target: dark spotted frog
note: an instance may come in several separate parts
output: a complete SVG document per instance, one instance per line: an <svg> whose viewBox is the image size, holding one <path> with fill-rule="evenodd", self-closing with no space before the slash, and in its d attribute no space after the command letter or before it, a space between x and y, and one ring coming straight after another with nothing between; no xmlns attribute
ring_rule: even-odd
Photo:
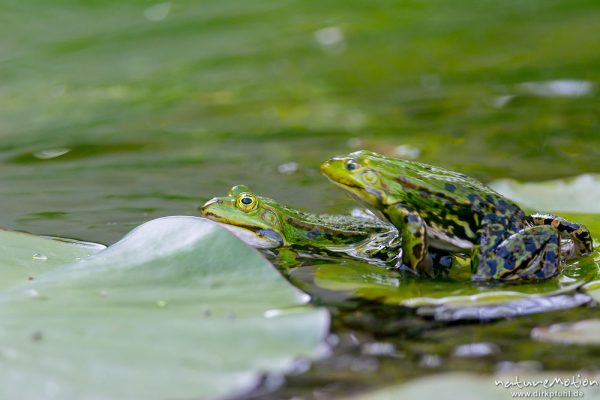
<svg viewBox="0 0 600 400"><path fill-rule="evenodd" d="M553 215L538 214L528 215L514 203L477 180L459 173L417 162L391 158L367 151L358 151L345 156L333 157L321 165L322 172L333 182L348 191L384 219L396 226L402 237L402 266L417 274L436 275L435 263L431 261L430 248L453 253L463 253L471 255L472 281L498 280L505 281L546 279L557 275L565 258L583 256L592 252L593 243L589 230L584 226Z"/></svg>

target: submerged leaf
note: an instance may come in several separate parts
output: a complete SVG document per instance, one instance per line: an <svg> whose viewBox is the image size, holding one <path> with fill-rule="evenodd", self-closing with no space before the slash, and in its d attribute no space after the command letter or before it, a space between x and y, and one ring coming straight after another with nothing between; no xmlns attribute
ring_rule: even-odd
<svg viewBox="0 0 600 400"><path fill-rule="evenodd" d="M561 323L555 324L545 327L537 327L532 330L531 337L540 341L560 343L563 344L578 344L583 345L596 344L600 344L600 319L588 319L572 323Z"/></svg>
<svg viewBox="0 0 600 400"><path fill-rule="evenodd" d="M36 237L19 238L23 247L54 249L51 258L72 262L39 275L34 281L6 290L0 294L0 370L0 398L39 399L117 399L212 398L231 394L249 388L261 372L275 372L287 369L295 358L314 356L328 327L328 315L325 310L302 307L302 296L282 278L262 256L211 222L196 217L168 217L149 222L137 228L115 245L77 262L81 250L71 245L56 246ZM0 275L11 274L20 253L15 256L0 257ZM22 252L24 266L32 262L27 250ZM14 240L9 234L4 240Z"/></svg>
<svg viewBox="0 0 600 400"><path fill-rule="evenodd" d="M443 400L447 399L478 400L482 399L503 400L515 397L537 398L554 397L558 393L572 392L577 391L582 393L577 398L593 396L597 392L600 381L600 375L588 375L578 372L548 371L540 374L496 375L485 375L460 372L429 376L401 384L382 389L359 396L353 397L354 400L364 400L429 399Z"/></svg>
<svg viewBox="0 0 600 400"><path fill-rule="evenodd" d="M574 178L539 182L529 182L523 183L512 180L500 180L491 182L490 186L500 193L526 207L537 210L561 212L600 214L600 175L585 174Z"/></svg>

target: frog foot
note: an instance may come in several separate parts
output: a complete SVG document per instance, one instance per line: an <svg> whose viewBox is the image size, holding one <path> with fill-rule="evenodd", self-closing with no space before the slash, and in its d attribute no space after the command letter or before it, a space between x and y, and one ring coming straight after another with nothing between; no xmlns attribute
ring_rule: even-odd
<svg viewBox="0 0 600 400"><path fill-rule="evenodd" d="M570 245L563 247L563 251L562 253L563 259L568 259L591 254L593 250L593 240L590 232L586 226L572 222L560 217L548 214L534 214L530 216L532 224L537 225L545 225L554 227L558 231L561 238L568 239L571 241Z"/></svg>

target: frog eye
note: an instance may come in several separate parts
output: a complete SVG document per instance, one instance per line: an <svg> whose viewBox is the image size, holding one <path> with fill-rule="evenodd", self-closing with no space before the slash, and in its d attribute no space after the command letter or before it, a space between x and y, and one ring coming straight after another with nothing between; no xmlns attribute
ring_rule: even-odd
<svg viewBox="0 0 600 400"><path fill-rule="evenodd" d="M238 198L236 204L236 206L240 209L245 212L248 212L254 210L257 206L258 201L256 197L248 193L242 193Z"/></svg>
<svg viewBox="0 0 600 400"><path fill-rule="evenodd" d="M359 168L359 164L356 161L352 160L348 160L345 165L345 167L348 171L352 171L357 169Z"/></svg>

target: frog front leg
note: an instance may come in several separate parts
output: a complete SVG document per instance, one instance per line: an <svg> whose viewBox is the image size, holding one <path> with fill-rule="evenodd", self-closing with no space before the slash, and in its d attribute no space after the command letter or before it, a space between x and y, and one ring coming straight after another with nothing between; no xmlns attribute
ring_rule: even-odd
<svg viewBox="0 0 600 400"><path fill-rule="evenodd" d="M567 247L563 247L563 251L562 256L566 259L577 257L589 254L591 254L593 250L593 240L590 231L584 225L571 222L561 217L548 214L533 214L530 216L532 224L539 225L547 225L555 228L563 238L571 239L571 245Z"/></svg>
<svg viewBox="0 0 600 400"><path fill-rule="evenodd" d="M551 226L543 225L524 228L516 233L511 235L504 231L502 225L492 225L482 227L480 245L475 246L472 262L475 270L471 280L476 281L498 280L506 281L547 279L556 275L560 272L560 238L556 229Z"/></svg>
<svg viewBox="0 0 600 400"><path fill-rule="evenodd" d="M404 206L396 205L390 207L386 210L386 214L390 221L398 230L401 236L402 260L402 264L407 267L413 272L417 274L423 272L430 276L434 276L432 259L428 256L427 231L426 223L416 211L408 209Z"/></svg>

